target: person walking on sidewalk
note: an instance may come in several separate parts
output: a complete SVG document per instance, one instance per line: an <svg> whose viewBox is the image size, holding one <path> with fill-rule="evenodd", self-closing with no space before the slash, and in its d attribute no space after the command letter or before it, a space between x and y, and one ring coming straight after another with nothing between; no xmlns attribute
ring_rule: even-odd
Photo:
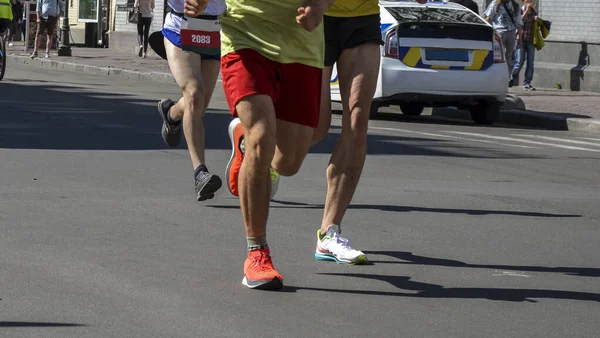
<svg viewBox="0 0 600 338"><path fill-rule="evenodd" d="M494 0L489 5L485 13L486 18L492 25L495 31L499 34L505 49L505 58L508 68L509 74L512 74L514 63L514 52L517 41L521 41L521 38L523 23L521 18L519 5L513 0ZM509 87L512 87L513 82L512 77L509 81Z"/></svg>
<svg viewBox="0 0 600 338"><path fill-rule="evenodd" d="M10 31L10 26L12 22L13 18L13 12L11 8L11 4L10 0L0 0L0 34L5 34L5 33Z"/></svg>
<svg viewBox="0 0 600 338"><path fill-rule="evenodd" d="M219 19L221 14L225 9L225 0L193 0L193 6L185 7L184 0L168 0L168 4L171 10L166 16L162 31L167 59L171 72L182 92L182 96L176 103L170 99L162 99L158 104L158 110L163 121L161 134L165 143L172 148L177 147L181 140L182 128L186 139L191 160L194 170L194 176L196 199L202 201L213 198L215 193L222 185L221 177L210 173L205 163L205 128L203 119L214 89L219 72L220 50L220 28Z"/></svg>
<svg viewBox="0 0 600 338"><path fill-rule="evenodd" d="M53 38L57 25L58 21L64 12L64 2L61 0L37 0L36 6L37 22L37 28L33 52L30 57L34 58L38 56L38 50L40 42L40 36L44 31L46 35L46 45L45 58L50 58L50 50L53 42Z"/></svg>
<svg viewBox="0 0 600 338"><path fill-rule="evenodd" d="M370 108L376 88L379 73L380 51L382 40L380 25L380 8L377 0L336 0L325 14L324 19L325 49L325 69L323 73L319 127L313 136L313 143L317 143L327 135L331 122L330 78L335 63L339 78L343 109L342 130L326 171L327 187L323 217L321 225L317 232L317 242L314 256L318 260L333 261L345 264L363 264L368 261L363 252L353 249L346 238L341 237L341 222L351 202L365 163L367 147L367 134ZM417 0L421 5L427 0Z"/></svg>
<svg viewBox="0 0 600 338"><path fill-rule="evenodd" d="M155 0L135 0L134 7L138 9L138 20L137 27L139 47L138 56L141 57L146 58L147 54L149 33L153 15L153 11L155 7Z"/></svg>
<svg viewBox="0 0 600 338"><path fill-rule="evenodd" d="M534 44L534 30L535 22L540 20L534 7L533 0L524 0L525 5L521 9L521 15L523 23L523 33L518 44L519 48L516 49L515 57L516 61L515 65L512 71L513 84L518 84L519 74L526 61L527 61L523 85L524 90L536 90L531 84L533 78L534 70L535 47Z"/></svg>
<svg viewBox="0 0 600 338"><path fill-rule="evenodd" d="M313 133L318 124L321 89L322 69L324 64L322 16L334 0L299 0L277 1L251 0L226 0L227 8L222 19L222 51L221 70L225 95L232 114L236 118L229 124L229 134L232 144L232 156L227 168L229 188L233 194L238 194L246 233L248 254L244 264L244 277L241 283L250 288L276 290L283 287L283 278L273 265L266 237L269 203L273 181L270 177L270 168L284 176L294 176L298 171L309 150Z"/></svg>

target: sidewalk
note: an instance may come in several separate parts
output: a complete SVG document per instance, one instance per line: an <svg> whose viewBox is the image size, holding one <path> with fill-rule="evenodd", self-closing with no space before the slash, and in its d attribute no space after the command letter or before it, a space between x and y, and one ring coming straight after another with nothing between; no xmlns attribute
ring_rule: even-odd
<svg viewBox="0 0 600 338"><path fill-rule="evenodd" d="M576 92L554 89L539 89L535 91L525 91L518 87L514 87L509 90L510 94L516 95L516 101L522 100L526 109L521 106L507 104L501 115L499 122L549 129L578 131L600 133L600 93ZM73 47L71 57L60 57L51 52L51 60L41 58L32 60L23 50L23 44L8 47L9 57L20 63L38 66L112 76L172 83L174 82L169 70L167 62L155 54L149 49L148 57L144 59L138 57L133 46L130 53L108 49L96 48L79 48ZM458 112L451 117L465 118L470 120L468 113Z"/></svg>

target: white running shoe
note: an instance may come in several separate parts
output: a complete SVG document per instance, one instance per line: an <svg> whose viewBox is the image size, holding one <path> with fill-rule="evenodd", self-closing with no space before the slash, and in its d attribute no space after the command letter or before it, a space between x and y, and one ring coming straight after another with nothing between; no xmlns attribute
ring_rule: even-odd
<svg viewBox="0 0 600 338"><path fill-rule="evenodd" d="M323 237L320 228L317 232L317 242L315 254L315 258L318 260L327 261L334 261L341 264L366 264L368 261L364 253L358 250L352 249L347 238L341 237L339 227L336 225L331 225Z"/></svg>

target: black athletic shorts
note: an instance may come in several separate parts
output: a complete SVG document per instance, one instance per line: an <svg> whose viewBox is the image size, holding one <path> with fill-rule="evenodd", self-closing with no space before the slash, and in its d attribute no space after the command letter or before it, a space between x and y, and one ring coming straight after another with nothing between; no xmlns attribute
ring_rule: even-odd
<svg viewBox="0 0 600 338"><path fill-rule="evenodd" d="M325 46L325 66L330 67L336 62L341 54L342 50L352 48L365 43L374 43L383 45L380 23L380 14L355 17L338 17L324 16Z"/></svg>

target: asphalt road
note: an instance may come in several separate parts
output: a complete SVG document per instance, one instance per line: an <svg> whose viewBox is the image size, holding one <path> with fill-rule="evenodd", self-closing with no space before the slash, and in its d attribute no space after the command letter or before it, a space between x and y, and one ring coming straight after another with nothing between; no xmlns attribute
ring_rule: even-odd
<svg viewBox="0 0 600 338"><path fill-rule="evenodd" d="M298 176L283 179L271 212L269 239L276 267L285 276L283 292L250 291L241 285L245 245L238 202L224 189L208 204L194 201L192 169L185 147L171 151L162 143L156 101L164 96L178 97L175 85L127 81L9 64L6 78L0 85L0 337L437 337L596 336L600 329L600 138L592 135L497 126L490 128L428 116L408 118L392 112L371 123L368 159L360 185L344 224L344 233L355 247L365 251L373 264L365 266L346 266L314 261L315 234L321 219L325 185L324 171L340 127L336 117L328 139L313 148ZM226 129L229 119L220 85L207 116L209 169L222 173L230 154Z"/></svg>

